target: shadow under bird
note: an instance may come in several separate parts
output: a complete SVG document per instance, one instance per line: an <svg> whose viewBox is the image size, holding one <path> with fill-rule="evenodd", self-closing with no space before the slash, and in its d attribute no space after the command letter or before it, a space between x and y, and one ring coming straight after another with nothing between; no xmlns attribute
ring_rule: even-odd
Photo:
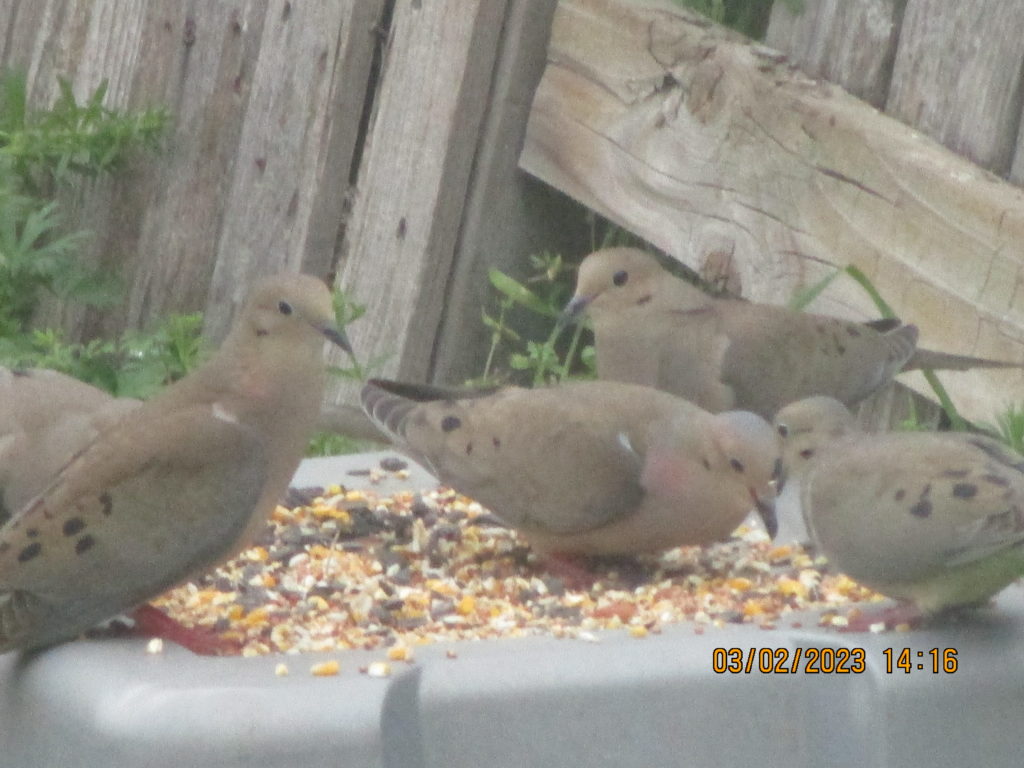
<svg viewBox="0 0 1024 768"><path fill-rule="evenodd" d="M41 470L28 484L15 482L13 495L5 487L5 500L24 499L0 530L0 651L41 648L71 638L234 556L262 528L300 461L319 412L326 374L322 357L325 338L351 352L347 339L335 325L330 293L321 281L306 275L282 275L257 282L220 349L209 361L147 402L121 406L42 371L18 372L0 382L9 391L20 391L21 414L9 413L11 401L0 405L0 422L13 430L0 438L0 478L6 468L36 460ZM64 430L73 445L66 456L54 447L53 436ZM124 407L126 413L93 419L97 412ZM77 398L97 406L74 409L67 401Z"/></svg>

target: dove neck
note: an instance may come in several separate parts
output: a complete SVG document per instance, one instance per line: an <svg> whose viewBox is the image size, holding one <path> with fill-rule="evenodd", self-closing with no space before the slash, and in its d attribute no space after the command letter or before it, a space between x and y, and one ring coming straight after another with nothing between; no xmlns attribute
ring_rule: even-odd
<svg viewBox="0 0 1024 768"><path fill-rule="evenodd" d="M233 332L225 340L217 354L192 374L166 390L166 399L192 403L201 402L216 404L227 413L245 423L277 433L298 431L307 433L311 431L319 411L325 385L326 375L321 359L322 343L314 344L290 343L286 341Z"/></svg>

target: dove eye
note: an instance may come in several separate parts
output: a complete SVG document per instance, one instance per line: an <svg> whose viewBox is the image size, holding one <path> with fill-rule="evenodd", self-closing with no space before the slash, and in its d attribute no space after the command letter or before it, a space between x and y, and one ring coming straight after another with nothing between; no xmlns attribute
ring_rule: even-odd
<svg viewBox="0 0 1024 768"><path fill-rule="evenodd" d="M288 316L292 314L293 310L292 306L287 302L283 300L279 302L278 307L279 310L282 315Z"/></svg>
<svg viewBox="0 0 1024 768"><path fill-rule="evenodd" d="M787 425L783 424L779 424L777 427L777 431L780 436L784 438L788 437L789 433L789 429Z"/></svg>
<svg viewBox="0 0 1024 768"><path fill-rule="evenodd" d="M615 286L622 286L627 283L629 276L625 270L621 270L614 273L612 280Z"/></svg>
<svg viewBox="0 0 1024 768"><path fill-rule="evenodd" d="M737 472L741 473L745 471L745 468L742 462L735 458L731 458L730 461L730 466Z"/></svg>

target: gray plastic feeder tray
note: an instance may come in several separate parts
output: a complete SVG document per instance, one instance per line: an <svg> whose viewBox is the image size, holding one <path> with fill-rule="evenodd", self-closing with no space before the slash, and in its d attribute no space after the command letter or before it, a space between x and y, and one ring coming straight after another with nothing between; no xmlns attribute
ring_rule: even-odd
<svg viewBox="0 0 1024 768"><path fill-rule="evenodd" d="M472 642L416 647L416 664L392 663L393 676L379 680L359 673L359 668L384 657L379 651L252 658L203 658L168 643L162 655L147 655L143 641L78 641L26 658L11 653L0 658L0 767L61 766L114 768L387 766L393 768L613 766L620 768L663 766L902 766L1020 766L1024 760L1024 590L1014 585L967 622L907 633L845 634L814 628L814 617L806 617L805 629L761 630L748 625L709 628L700 636L688 625L669 626L662 634L635 640L624 632L599 633L600 643L540 638ZM719 648L795 648L863 649L864 673L761 673L756 660L750 673L716 673L712 667ZM337 461L308 462L297 476L298 486L343 481ZM885 648L911 649L913 671L886 673ZM956 672L931 671L930 649L956 649ZM339 659L342 673L335 677L311 677L308 666L325 658ZM276 677L274 669L282 660L291 669L287 677ZM316 473L326 467L335 474L329 479Z"/></svg>

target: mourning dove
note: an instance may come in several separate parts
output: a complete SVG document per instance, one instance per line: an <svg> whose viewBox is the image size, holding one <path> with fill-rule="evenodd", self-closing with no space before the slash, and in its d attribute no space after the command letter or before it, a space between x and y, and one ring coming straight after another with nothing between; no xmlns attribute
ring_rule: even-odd
<svg viewBox="0 0 1024 768"><path fill-rule="evenodd" d="M739 300L713 298L664 270L652 256L634 248L609 248L589 254L580 265L575 295L562 315L566 320L588 311L594 330L598 378L654 386L690 400L715 413L734 408L750 410L770 419L784 404L816 394L830 395L851 406L886 384L898 371L918 368L1017 367L1013 364L916 349L918 329L894 319L860 323Z"/></svg>
<svg viewBox="0 0 1024 768"><path fill-rule="evenodd" d="M880 434L861 434L844 405L830 398L815 397L786 406L777 416L776 425L783 438L783 453L787 471L801 483L801 501L809 532L831 564L854 579L904 603L903 620L956 607L983 603L1024 572L1024 458L989 437L966 433L899 432Z"/></svg>
<svg viewBox="0 0 1024 768"><path fill-rule="evenodd" d="M749 412L730 412L714 416L680 398L648 388L611 382L581 382L543 389L512 388L476 394L373 379L362 390L363 408L394 440L445 483L485 505L511 527L518 529L540 550L560 554L633 554L684 545L702 545L727 537L756 505L770 531L774 530L773 498L780 464L777 438L768 422Z"/></svg>
<svg viewBox="0 0 1024 768"><path fill-rule="evenodd" d="M99 622L148 599L233 555L262 527L298 465L318 415L325 379L322 348L325 337L347 349L348 343L335 326L330 295L325 285L310 276L290 275L263 280L254 287L217 356L98 434L97 438L78 453L40 494L22 507L0 531L0 650L40 648L75 636Z"/></svg>
<svg viewBox="0 0 1024 768"><path fill-rule="evenodd" d="M128 398L118 399L101 390L58 372L44 369L14 370L0 368L0 524L49 484L72 456L91 442L101 430L111 425L124 414L138 406L140 401Z"/></svg>

